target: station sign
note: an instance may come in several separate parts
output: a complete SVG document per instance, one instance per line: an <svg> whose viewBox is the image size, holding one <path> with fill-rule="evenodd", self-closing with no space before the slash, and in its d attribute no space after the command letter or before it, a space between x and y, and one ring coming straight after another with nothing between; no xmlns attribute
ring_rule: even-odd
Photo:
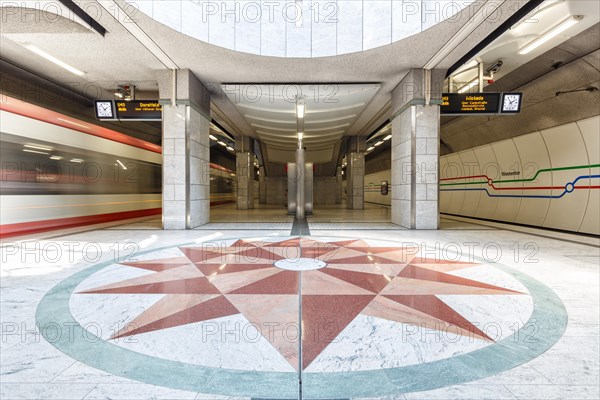
<svg viewBox="0 0 600 400"><path fill-rule="evenodd" d="M100 120L117 120L140 121L160 121L162 118L162 105L156 100L139 100L125 101L103 100L95 100L95 110L96 118Z"/></svg>
<svg viewBox="0 0 600 400"><path fill-rule="evenodd" d="M522 100L522 93L444 93L442 96L442 103L440 109L441 115L485 115L508 114L515 114L520 112Z"/></svg>
<svg viewBox="0 0 600 400"><path fill-rule="evenodd" d="M160 121L162 118L162 107L158 100L134 100L130 101L117 101L116 106L117 116L119 120L155 121Z"/></svg>

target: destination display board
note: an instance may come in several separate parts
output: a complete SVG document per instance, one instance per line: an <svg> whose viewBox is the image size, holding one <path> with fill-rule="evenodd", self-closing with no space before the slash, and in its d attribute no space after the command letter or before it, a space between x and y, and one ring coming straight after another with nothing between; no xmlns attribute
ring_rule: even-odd
<svg viewBox="0 0 600 400"><path fill-rule="evenodd" d="M457 93L444 93L442 96L442 102L440 110L442 115L460 115L475 114L479 115L484 114L498 114L500 107L500 103L501 93L467 93L463 94Z"/></svg>
<svg viewBox="0 0 600 400"><path fill-rule="evenodd" d="M162 105L156 100L134 100L130 101L116 101L116 115L119 120L157 121L162 120Z"/></svg>
<svg viewBox="0 0 600 400"><path fill-rule="evenodd" d="M522 103L523 93L518 93L442 93L442 103L440 109L441 115L483 115L506 114L516 114L520 112Z"/></svg>
<svg viewBox="0 0 600 400"><path fill-rule="evenodd" d="M99 100L95 100L94 105L96 118L100 120L119 120L142 121L160 121L162 118L162 105L156 100L135 100L129 101Z"/></svg>

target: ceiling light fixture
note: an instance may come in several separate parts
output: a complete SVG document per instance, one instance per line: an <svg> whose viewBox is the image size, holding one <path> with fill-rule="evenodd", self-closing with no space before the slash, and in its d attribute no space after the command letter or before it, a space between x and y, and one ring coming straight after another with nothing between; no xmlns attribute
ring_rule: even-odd
<svg viewBox="0 0 600 400"><path fill-rule="evenodd" d="M217 137L213 136L215 135L210 134L209 137L210 139L216 141L218 140Z"/></svg>
<svg viewBox="0 0 600 400"><path fill-rule="evenodd" d="M227 144L222 141L218 141L217 143L222 146L225 147L227 147Z"/></svg>
<svg viewBox="0 0 600 400"><path fill-rule="evenodd" d="M392 137L391 133L390 135L388 135L382 140L386 141L391 139Z"/></svg>
<svg viewBox="0 0 600 400"><path fill-rule="evenodd" d="M226 149L229 151L234 151L234 150L231 146L227 146Z"/></svg>
<svg viewBox="0 0 600 400"><path fill-rule="evenodd" d="M305 110L305 105L303 104L298 104L297 107L297 114L298 118L304 118Z"/></svg>
<svg viewBox="0 0 600 400"><path fill-rule="evenodd" d="M49 153L35 150L23 149L22 151L24 152L40 154L47 155L49 155Z"/></svg>
<svg viewBox="0 0 600 400"><path fill-rule="evenodd" d="M46 151L52 151L53 149L54 148L37 145L35 145L25 144L24 147L27 148L39 150Z"/></svg>
<svg viewBox="0 0 600 400"><path fill-rule="evenodd" d="M382 145L384 142L384 141L380 141L374 144L375 147Z"/></svg>
<svg viewBox="0 0 600 400"><path fill-rule="evenodd" d="M70 160L71 162L78 163L83 163L84 160L82 159L76 158L74 158Z"/></svg>
<svg viewBox="0 0 600 400"><path fill-rule="evenodd" d="M511 29L512 30L519 31L529 24L533 25L538 23L539 19L533 19L539 16L555 6L564 1L562 0L546 0L537 7L520 21L515 24Z"/></svg>
<svg viewBox="0 0 600 400"><path fill-rule="evenodd" d="M54 160L62 160L63 158L64 157L53 155L49 157L51 158L49 159Z"/></svg>
<svg viewBox="0 0 600 400"><path fill-rule="evenodd" d="M76 75L81 76L85 75L85 73L58 59L32 44L27 43L27 44L22 45L26 48L32 52L59 66L63 68Z"/></svg>
<svg viewBox="0 0 600 400"><path fill-rule="evenodd" d="M298 132L297 136L298 138L298 140L303 140L303 132Z"/></svg>
<svg viewBox="0 0 600 400"><path fill-rule="evenodd" d="M116 160L119 165L124 169L122 170L127 170L127 168L121 161L117 159L118 160Z"/></svg>
<svg viewBox="0 0 600 400"><path fill-rule="evenodd" d="M549 30L520 49L518 52L521 56L529 53L550 40L568 29L583 19L583 16L579 15L571 16L561 22Z"/></svg>
<svg viewBox="0 0 600 400"><path fill-rule="evenodd" d="M375 148L376 147L372 146L368 148L367 151L371 151L375 149Z"/></svg>

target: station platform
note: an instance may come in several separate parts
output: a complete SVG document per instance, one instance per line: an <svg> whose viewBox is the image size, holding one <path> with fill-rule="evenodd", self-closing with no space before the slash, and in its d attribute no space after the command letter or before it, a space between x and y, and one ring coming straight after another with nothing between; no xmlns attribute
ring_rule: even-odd
<svg viewBox="0 0 600 400"><path fill-rule="evenodd" d="M300 375L304 399L599 399L599 301L598 238L443 216L440 231L415 231L390 228L384 220L359 223L337 221L338 211L308 219L308 234L292 235L293 219L254 222L218 221L191 231L161 231L159 218L148 218L76 231L62 231L5 240L2 244L2 285L1 398L90 399L297 399Z"/></svg>

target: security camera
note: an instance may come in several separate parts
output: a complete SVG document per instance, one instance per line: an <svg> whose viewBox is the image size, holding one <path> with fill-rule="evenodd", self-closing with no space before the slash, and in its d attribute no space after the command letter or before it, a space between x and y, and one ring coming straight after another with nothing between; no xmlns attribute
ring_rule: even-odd
<svg viewBox="0 0 600 400"><path fill-rule="evenodd" d="M487 76L488 75L492 75L498 72L501 68L503 64L503 61L499 60L498 61L486 69Z"/></svg>

